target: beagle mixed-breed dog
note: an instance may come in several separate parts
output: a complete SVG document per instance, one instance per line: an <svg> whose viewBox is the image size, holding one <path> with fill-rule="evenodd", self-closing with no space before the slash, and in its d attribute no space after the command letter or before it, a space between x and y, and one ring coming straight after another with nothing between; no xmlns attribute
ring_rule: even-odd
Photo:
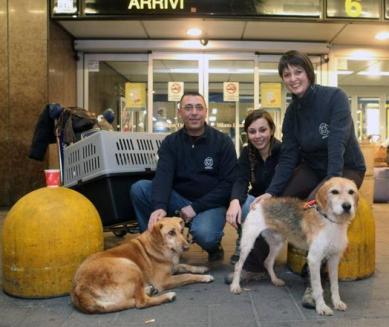
<svg viewBox="0 0 389 327"><path fill-rule="evenodd" d="M233 280L230 286L231 292L237 294L241 292L240 277L243 265L257 238L261 233L269 245L269 253L264 264L273 284L277 286L284 286L284 281L277 277L274 271L274 262L285 240L297 247L308 250L307 260L310 272L310 280L317 313L321 315L332 315L333 311L324 301L320 275L321 262L326 258L330 283L332 302L335 309L343 311L347 309L346 304L340 299L338 283L338 267L341 256L347 246L348 240L347 235L348 227L355 215L358 201L358 191L354 182L348 179L339 177L333 177L324 183L318 190L315 197L316 205L309 209L304 208L305 203L299 199L283 197L267 199L256 205L249 213L243 225L241 244L241 252L239 261L235 265Z"/></svg>

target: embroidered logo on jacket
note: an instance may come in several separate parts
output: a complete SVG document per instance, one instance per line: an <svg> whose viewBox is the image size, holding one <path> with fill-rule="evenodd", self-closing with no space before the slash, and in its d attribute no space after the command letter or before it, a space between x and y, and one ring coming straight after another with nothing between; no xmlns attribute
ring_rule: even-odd
<svg viewBox="0 0 389 327"><path fill-rule="evenodd" d="M209 157L205 158L204 163L204 168L209 170L213 169L214 161L213 163L213 159L214 158Z"/></svg>
<svg viewBox="0 0 389 327"><path fill-rule="evenodd" d="M324 139L328 137L330 132L329 129L329 127L327 123L321 123L319 126L319 132L320 134L322 139Z"/></svg>

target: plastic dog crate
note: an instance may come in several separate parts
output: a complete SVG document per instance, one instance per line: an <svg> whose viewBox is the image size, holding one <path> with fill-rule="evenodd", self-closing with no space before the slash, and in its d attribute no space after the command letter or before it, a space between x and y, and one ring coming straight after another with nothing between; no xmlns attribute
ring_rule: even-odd
<svg viewBox="0 0 389 327"><path fill-rule="evenodd" d="M153 179L158 159L157 153L166 134L133 133L108 131L99 131L69 146L64 149L64 186L74 189L87 197L95 206L99 212L104 226L111 226L136 219L131 203L129 192L132 184L141 179Z"/></svg>

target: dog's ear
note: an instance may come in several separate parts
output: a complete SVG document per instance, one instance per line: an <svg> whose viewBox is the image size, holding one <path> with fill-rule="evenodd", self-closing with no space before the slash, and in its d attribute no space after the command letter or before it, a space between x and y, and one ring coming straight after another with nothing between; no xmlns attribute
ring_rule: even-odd
<svg viewBox="0 0 389 327"><path fill-rule="evenodd" d="M151 236L152 234L153 239L158 240L162 239L161 229L163 228L163 223L160 221L158 221L158 222L154 224L151 231Z"/></svg>
<svg viewBox="0 0 389 327"><path fill-rule="evenodd" d="M355 204L355 210L357 210L359 201L360 194L358 189L356 187L356 190L354 194Z"/></svg>
<svg viewBox="0 0 389 327"><path fill-rule="evenodd" d="M321 185L316 193L315 199L319 207L326 211L328 206L328 196L327 196L329 185L328 181Z"/></svg>
<svg viewBox="0 0 389 327"><path fill-rule="evenodd" d="M181 217L179 221L179 222L182 229L186 228L185 227L185 222Z"/></svg>

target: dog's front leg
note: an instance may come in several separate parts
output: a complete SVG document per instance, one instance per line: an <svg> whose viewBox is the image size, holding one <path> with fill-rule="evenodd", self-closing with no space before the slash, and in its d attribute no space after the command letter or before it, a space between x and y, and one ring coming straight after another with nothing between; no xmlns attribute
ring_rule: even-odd
<svg viewBox="0 0 389 327"><path fill-rule="evenodd" d="M324 300L323 295L323 290L321 282L320 272L322 256L321 253L317 253L317 252L313 254L312 251L309 251L308 256L308 263L310 271L310 279L313 295L315 302L316 308L316 312L321 315L333 315L333 312L331 308L327 306Z"/></svg>
<svg viewBox="0 0 389 327"><path fill-rule="evenodd" d="M158 288L159 289L161 290L170 289L193 283L208 283L213 281L214 277L212 275L208 275L186 274L180 274L178 275L171 275L165 278L160 284Z"/></svg>
<svg viewBox="0 0 389 327"><path fill-rule="evenodd" d="M338 269L340 258L339 254L335 254L328 258L327 264L330 282L331 292L331 296L334 307L337 310L344 311L347 309L347 305L342 301L339 294L338 277Z"/></svg>
<svg viewBox="0 0 389 327"><path fill-rule="evenodd" d="M209 268L204 266L196 266L185 264L176 264L173 270L174 273L184 273L188 272L196 274L201 274L205 273L209 271Z"/></svg>
<svg viewBox="0 0 389 327"><path fill-rule="evenodd" d="M230 291L235 294L240 294L242 290L240 284L240 278L243 266L246 259L253 247L256 239L265 228L264 220L261 207L258 207L250 211L243 225L241 242L240 245L241 246L240 257L238 261L235 265L233 278L232 282L230 286Z"/></svg>

